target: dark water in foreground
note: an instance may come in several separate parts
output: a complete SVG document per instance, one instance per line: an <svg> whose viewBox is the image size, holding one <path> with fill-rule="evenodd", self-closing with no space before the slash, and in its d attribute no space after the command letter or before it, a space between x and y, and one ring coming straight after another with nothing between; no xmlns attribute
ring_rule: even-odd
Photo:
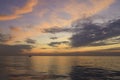
<svg viewBox="0 0 120 80"><path fill-rule="evenodd" d="M120 80L120 57L118 56L108 56L110 57L104 56L34 56L30 57L26 56L5 56L1 56L0 59L0 80Z"/></svg>

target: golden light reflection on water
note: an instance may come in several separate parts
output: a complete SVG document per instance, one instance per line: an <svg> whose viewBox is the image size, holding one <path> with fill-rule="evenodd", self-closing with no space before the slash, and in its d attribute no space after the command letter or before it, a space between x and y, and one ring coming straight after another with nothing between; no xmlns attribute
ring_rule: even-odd
<svg viewBox="0 0 120 80"><path fill-rule="evenodd" d="M72 69L72 66L92 66L90 67L109 69L113 70L120 71L120 57L118 56L100 56L31 56L33 57L23 56L20 57L16 56L11 56L7 57L0 57L0 79L3 78L7 80L9 80L5 78L11 78L10 80L32 80L39 80L42 73L48 74L50 75L54 74L63 75L69 75ZM33 78L37 78L38 79L33 79Z"/></svg>
<svg viewBox="0 0 120 80"><path fill-rule="evenodd" d="M69 67L67 66L71 66L71 60L70 62L69 58L63 57L59 57L45 56L46 57L42 56L44 57L38 57L40 56L34 57L33 55L32 59L33 67L36 71L41 71L42 70L44 72L48 71L47 72L52 70L50 69L55 70L55 73L64 74L62 73L66 74L69 70Z"/></svg>
<svg viewBox="0 0 120 80"><path fill-rule="evenodd" d="M120 62L119 57L106 57L108 56L104 57L106 56L99 57L101 56L87 56L89 57L85 56L67 56L69 57L59 56L60 57L56 56L38 56L34 57L34 56L30 59L32 59L33 68L35 71L44 72L48 72L52 70L53 71L55 72L53 73L65 74L69 73L71 69L72 66L80 65L83 66L89 66L103 68L116 70L120 70L120 64L119 66Z"/></svg>

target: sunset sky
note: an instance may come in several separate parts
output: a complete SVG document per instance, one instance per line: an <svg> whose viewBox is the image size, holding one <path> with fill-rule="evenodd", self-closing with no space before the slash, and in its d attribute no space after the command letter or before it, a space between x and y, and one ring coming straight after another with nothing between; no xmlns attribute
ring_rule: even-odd
<svg viewBox="0 0 120 80"><path fill-rule="evenodd" d="M0 0L0 53L1 55L6 54L26 54L33 53L31 54L50 53L60 53L81 52L79 53L86 52L97 52L120 52L120 0Z"/></svg>

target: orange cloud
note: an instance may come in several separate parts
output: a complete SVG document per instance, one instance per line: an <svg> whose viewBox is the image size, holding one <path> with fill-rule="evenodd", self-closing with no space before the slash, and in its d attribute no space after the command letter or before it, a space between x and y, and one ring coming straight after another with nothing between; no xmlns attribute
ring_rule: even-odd
<svg viewBox="0 0 120 80"><path fill-rule="evenodd" d="M37 30L33 28L29 28L29 29L25 27L19 27L21 26L17 27L11 27L10 30L10 34L12 37L12 39L7 42L7 44L11 44L15 42L16 41L23 41L28 38L35 36L40 35L40 32L36 31Z"/></svg>
<svg viewBox="0 0 120 80"><path fill-rule="evenodd" d="M45 9L41 11L38 13L38 14L40 18L42 18L46 15L45 14L49 12L49 9Z"/></svg>
<svg viewBox="0 0 120 80"><path fill-rule="evenodd" d="M43 9L37 14L44 19L45 18L45 14L50 13L46 16L49 16L46 18L48 19L44 21L41 25L43 28L42 24L44 23L49 24L48 26L52 27L56 26L60 26L61 27L70 25L72 22L78 19L81 19L85 17L89 17L94 15L107 8L113 3L114 3L115 0L88 0L81 2L76 1L78 0L69 0L60 7L50 8L49 9L49 4L46 4L44 5L48 7L48 8ZM68 18L70 19L66 19L66 16L66 15L60 13L64 13L70 16L67 17ZM88 1L89 3L89 4L87 3Z"/></svg>
<svg viewBox="0 0 120 80"><path fill-rule="evenodd" d="M67 4L66 5L63 9L63 11L71 15L71 16L73 20L73 21L77 19L79 19L85 17L89 17L97 13L98 13L103 10L109 7L114 1L115 0L88 0L90 4L84 3L85 2L81 3L80 3L76 1L70 0L71 1Z"/></svg>
<svg viewBox="0 0 120 80"><path fill-rule="evenodd" d="M8 15L0 15L0 21L11 20L18 18L22 16L22 14L25 14L33 11L34 6L38 5L37 4L37 0L28 0L26 4L21 8L16 8L14 12L12 13L14 14Z"/></svg>
<svg viewBox="0 0 120 80"><path fill-rule="evenodd" d="M49 8L47 10L46 8L41 10L39 14L40 18L42 15L42 18L41 19L45 17L44 14L49 13L50 13L47 18L47 20L45 20L38 25L31 28L26 31L23 30L25 29L23 29L19 31L13 31L12 29L12 35L16 36L16 38L14 38L14 42L15 40L24 39L30 37L41 35L41 34L44 30L45 29L53 27L64 27L69 25L74 21L78 19L82 19L84 15L87 17L89 17L96 14L110 6L114 1L114 0L88 0L90 3L90 5L89 5L85 2L80 3L75 0L69 0L68 2L63 5L65 6L55 8L53 8L53 11L50 11ZM16 14L24 14L32 11L33 7L37 4L37 0L31 0L25 5L27 6L22 7L22 8L15 11ZM61 18L61 16L59 15L61 12L66 13L72 18L68 19ZM47 6L49 4L43 4ZM65 15L62 15L62 17L65 17Z"/></svg>
<svg viewBox="0 0 120 80"><path fill-rule="evenodd" d="M22 28L20 27L10 27L10 30L13 32L17 32L22 31Z"/></svg>
<svg viewBox="0 0 120 80"><path fill-rule="evenodd" d="M33 11L34 6L36 6L37 2L37 0L28 0L28 1L25 6L21 7L23 8L18 8L15 10L15 14L19 15L20 14L25 14Z"/></svg>
<svg viewBox="0 0 120 80"><path fill-rule="evenodd" d="M18 15L0 15L0 21L12 20L18 18L22 16Z"/></svg>

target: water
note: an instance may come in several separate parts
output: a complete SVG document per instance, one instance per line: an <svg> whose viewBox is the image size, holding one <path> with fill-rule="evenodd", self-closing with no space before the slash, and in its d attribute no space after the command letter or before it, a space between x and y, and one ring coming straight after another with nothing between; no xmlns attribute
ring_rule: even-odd
<svg viewBox="0 0 120 80"><path fill-rule="evenodd" d="M69 76L69 75L71 71L73 66L84 66L98 68L102 69L111 70L120 71L120 57L118 56L86 56L34 56L30 57L26 56L1 56L0 59L0 80L45 80L40 76L46 76L51 74L54 75L60 75ZM64 77L58 80L71 80ZM49 79L50 78L46 79L49 80ZM53 78L52 80L54 80Z"/></svg>

